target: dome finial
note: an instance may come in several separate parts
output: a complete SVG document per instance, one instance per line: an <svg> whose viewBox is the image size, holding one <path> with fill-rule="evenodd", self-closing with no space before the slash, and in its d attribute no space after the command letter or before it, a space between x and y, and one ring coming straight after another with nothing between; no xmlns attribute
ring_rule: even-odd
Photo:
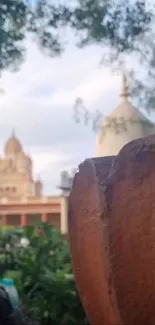
<svg viewBox="0 0 155 325"><path fill-rule="evenodd" d="M13 127L12 132L12 137L15 137L15 129Z"/></svg>
<svg viewBox="0 0 155 325"><path fill-rule="evenodd" d="M39 180L41 180L40 175L40 173L38 173L37 176L37 180L41 181Z"/></svg>
<svg viewBox="0 0 155 325"><path fill-rule="evenodd" d="M128 98L130 94L129 91L129 87L127 75L126 73L123 73L122 80L122 90L120 95L123 99L127 99Z"/></svg>

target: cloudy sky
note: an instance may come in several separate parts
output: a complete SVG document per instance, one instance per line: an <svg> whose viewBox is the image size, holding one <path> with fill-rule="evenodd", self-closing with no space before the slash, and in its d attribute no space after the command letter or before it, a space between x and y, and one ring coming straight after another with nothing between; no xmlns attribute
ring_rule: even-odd
<svg viewBox="0 0 155 325"><path fill-rule="evenodd" d="M106 116L119 102L119 95L121 83L121 77L118 75L112 75L110 71L104 67L98 66L103 52L97 47L90 47L84 50L80 50L70 44L62 57L53 59L44 56L38 49L34 42L27 41L27 52L26 59L19 72L15 73L5 72L0 81L0 87L4 89L5 93L0 96L0 110L1 114L0 123L1 129L0 148L2 155L4 144L14 128L18 137L21 141L26 152L31 155L34 161L34 174L36 178L39 173L44 182L45 193L57 193L56 187L59 183L60 172L65 169L69 171L83 160L88 157L94 156L96 135L92 130L91 125L86 127L82 123L76 124L73 117L73 109L74 103L77 97L82 97L85 102L85 106L91 111L99 110Z"/></svg>

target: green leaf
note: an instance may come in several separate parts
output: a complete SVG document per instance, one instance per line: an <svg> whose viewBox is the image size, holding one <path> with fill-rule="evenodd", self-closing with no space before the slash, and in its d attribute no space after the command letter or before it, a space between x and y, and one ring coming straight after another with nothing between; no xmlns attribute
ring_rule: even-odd
<svg viewBox="0 0 155 325"><path fill-rule="evenodd" d="M35 232L35 230L33 226L28 226L24 228L24 233L26 238L31 239L33 236Z"/></svg>

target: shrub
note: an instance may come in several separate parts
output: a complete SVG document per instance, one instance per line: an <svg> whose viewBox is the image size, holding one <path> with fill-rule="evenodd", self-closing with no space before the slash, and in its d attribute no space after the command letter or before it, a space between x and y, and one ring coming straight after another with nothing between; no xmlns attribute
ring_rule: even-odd
<svg viewBox="0 0 155 325"><path fill-rule="evenodd" d="M58 231L47 224L42 224L38 227L27 227L23 230L19 229L10 229L0 230L0 268L1 276L8 276L14 278L20 296L22 308L28 316L36 321L41 325L50 325L54 323L56 325L74 325L79 324L84 325L88 323L77 292L71 265L69 246ZM30 243L27 245L21 245L21 238L26 237Z"/></svg>

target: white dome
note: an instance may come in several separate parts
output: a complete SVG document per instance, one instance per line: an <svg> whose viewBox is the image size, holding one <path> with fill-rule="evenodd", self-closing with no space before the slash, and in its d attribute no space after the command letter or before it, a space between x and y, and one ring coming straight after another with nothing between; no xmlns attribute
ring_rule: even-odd
<svg viewBox="0 0 155 325"><path fill-rule="evenodd" d="M97 136L96 143L96 157L104 156L108 156L117 155L124 145L135 139L151 135L154 131L153 123L138 110L136 109L128 99L128 89L126 84L125 84L122 91L122 101L120 105L115 109L109 117L105 119L103 123Z"/></svg>

